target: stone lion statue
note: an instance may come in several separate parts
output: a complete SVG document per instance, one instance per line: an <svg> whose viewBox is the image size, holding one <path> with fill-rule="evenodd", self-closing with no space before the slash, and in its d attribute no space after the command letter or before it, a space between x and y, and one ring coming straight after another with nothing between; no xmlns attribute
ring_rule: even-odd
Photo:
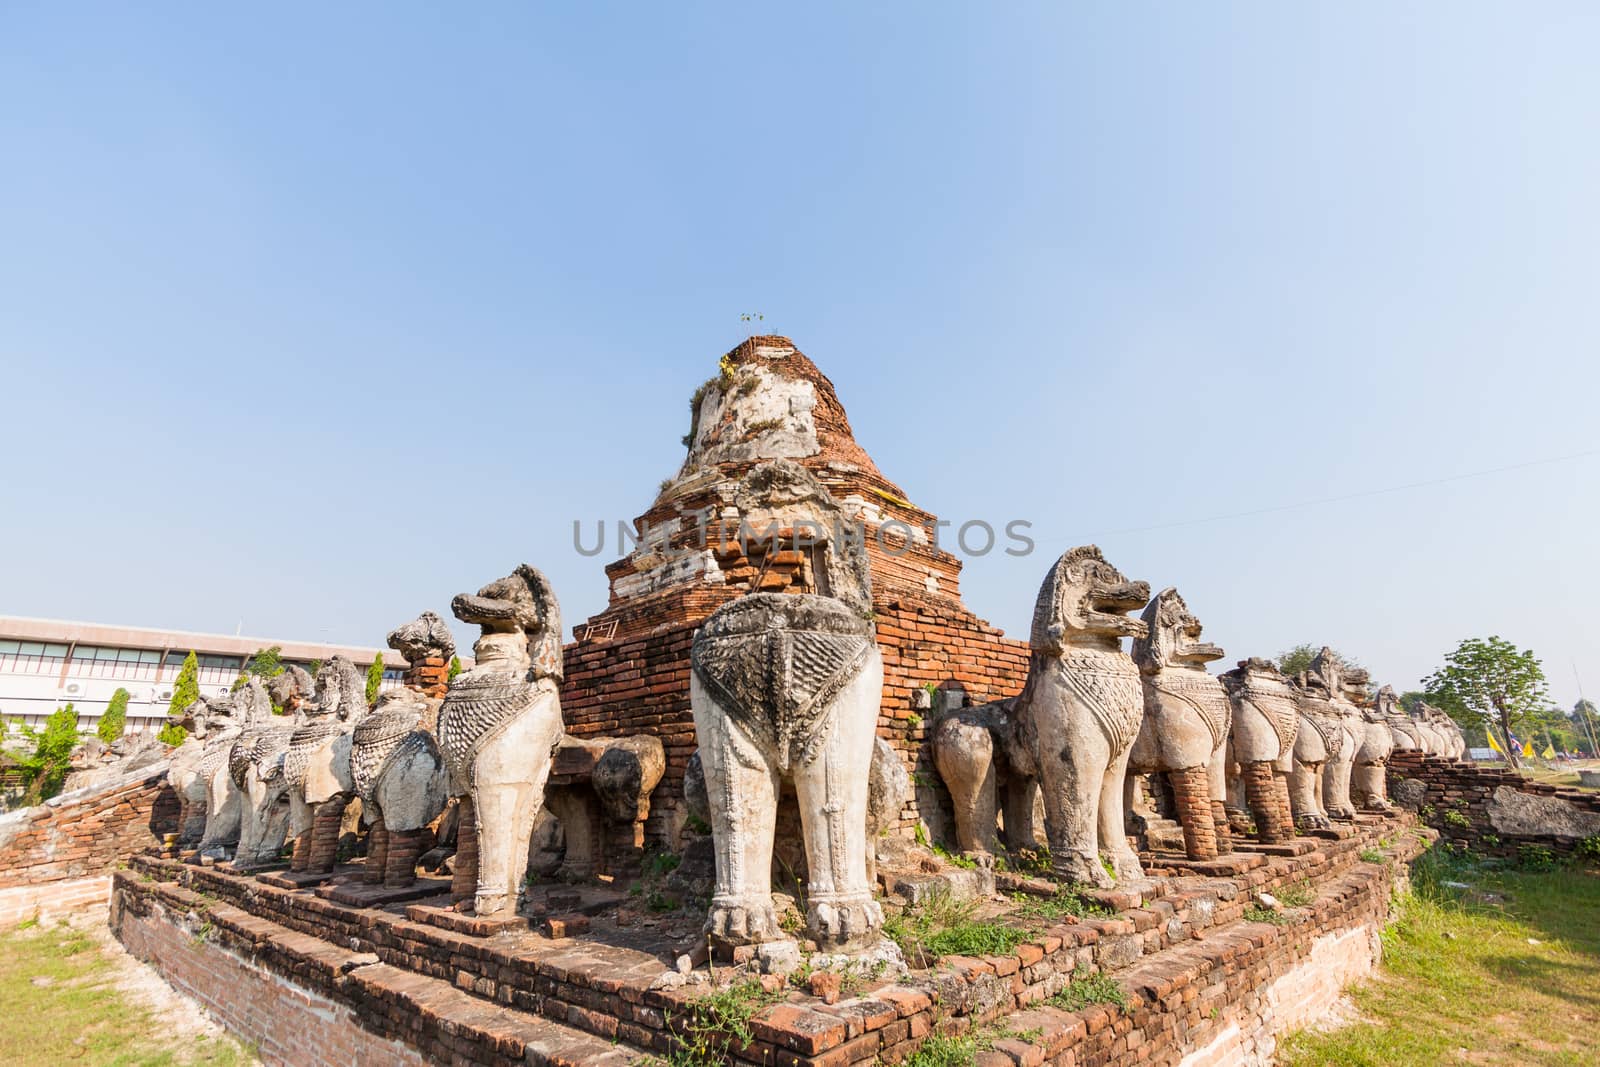
<svg viewBox="0 0 1600 1067"><path fill-rule="evenodd" d="M519 904L533 826L542 807L553 754L564 733L558 693L563 670L559 603L544 574L524 563L508 576L486 585L478 593L455 596L451 610L459 620L480 626L481 635L474 647L475 666L455 678L438 713L437 740L448 772L450 795L461 798L453 894L459 902L471 898L476 915L488 917L515 911Z"/></svg>

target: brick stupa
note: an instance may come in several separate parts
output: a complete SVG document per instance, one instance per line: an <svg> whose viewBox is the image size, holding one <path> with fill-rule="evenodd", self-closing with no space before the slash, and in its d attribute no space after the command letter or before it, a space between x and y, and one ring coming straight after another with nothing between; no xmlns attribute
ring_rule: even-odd
<svg viewBox="0 0 1600 1067"><path fill-rule="evenodd" d="M759 537L740 540L735 493L743 476L759 463L782 459L801 464L835 497L848 521L860 523L868 553L885 679L879 731L901 754L909 770L926 770L921 780L936 781L917 695L929 685L961 690L975 703L1017 694L1026 678L1028 649L967 611L959 598L960 559L933 544L936 516L912 504L859 445L832 383L787 337L753 336L721 358L717 373L695 393L683 465L634 524L641 543L606 567L611 597L606 609L575 628L576 641L567 647L562 704L569 731L579 736L649 733L662 738L669 764L653 800L649 834L669 840L678 827L683 770L696 745L688 692L688 651L694 628L719 605L752 590L816 592L810 559L790 546L792 531L782 529L776 543ZM943 803L940 789L921 787L900 826L910 834L920 806Z"/></svg>

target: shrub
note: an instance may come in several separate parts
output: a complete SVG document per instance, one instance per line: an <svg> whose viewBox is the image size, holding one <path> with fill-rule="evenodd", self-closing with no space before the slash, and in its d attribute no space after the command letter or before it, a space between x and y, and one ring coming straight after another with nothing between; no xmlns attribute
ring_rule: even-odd
<svg viewBox="0 0 1600 1067"><path fill-rule="evenodd" d="M168 721L157 734L157 740L164 745L175 748L182 745L188 736L185 728L175 722Z"/></svg>
<svg viewBox="0 0 1600 1067"><path fill-rule="evenodd" d="M1456 809L1446 810L1443 816L1443 820L1446 825L1459 828L1469 828L1471 824L1469 819Z"/></svg>
<svg viewBox="0 0 1600 1067"><path fill-rule="evenodd" d="M1531 872L1545 872L1553 870L1556 865L1554 852L1548 847L1531 844L1524 844L1518 848L1517 865L1520 869Z"/></svg>
<svg viewBox="0 0 1600 1067"><path fill-rule="evenodd" d="M1583 839L1577 846L1574 853L1575 858L1584 863L1591 865L1600 864L1600 833Z"/></svg>
<svg viewBox="0 0 1600 1067"><path fill-rule="evenodd" d="M124 734L126 723L126 709L131 695L128 690L119 687L113 695L106 710L102 715L97 725L96 733L98 738L107 745L112 744Z"/></svg>
<svg viewBox="0 0 1600 1067"><path fill-rule="evenodd" d="M39 731L24 725L22 735L34 744L34 750L19 759L23 772L28 779L27 802L31 804L54 796L59 793L69 771L71 754L78 743L78 715L73 704L69 703L51 714Z"/></svg>
<svg viewBox="0 0 1600 1067"><path fill-rule="evenodd" d="M376 703L382 681L384 667L382 654L378 653L368 670L365 685L365 698L369 706Z"/></svg>
<svg viewBox="0 0 1600 1067"><path fill-rule="evenodd" d="M453 655L450 661L447 677L447 683L452 682L463 670L463 666L459 655Z"/></svg>
<svg viewBox="0 0 1600 1067"><path fill-rule="evenodd" d="M184 660L174 686L173 694L168 711L169 717L179 717L199 699L197 654L191 650Z"/></svg>
<svg viewBox="0 0 1600 1067"><path fill-rule="evenodd" d="M260 649L249 658L246 664L244 674L262 679L264 681L283 674L286 668L281 659L281 646L272 646L265 649Z"/></svg>
<svg viewBox="0 0 1600 1067"><path fill-rule="evenodd" d="M749 1023L754 1015L779 998L780 993L767 993L756 979L746 979L688 1004L686 1018L669 1012L666 1020L668 1030L680 1045L666 1060L673 1067L695 1067L732 1061L732 1051L753 1045L755 1036Z"/></svg>

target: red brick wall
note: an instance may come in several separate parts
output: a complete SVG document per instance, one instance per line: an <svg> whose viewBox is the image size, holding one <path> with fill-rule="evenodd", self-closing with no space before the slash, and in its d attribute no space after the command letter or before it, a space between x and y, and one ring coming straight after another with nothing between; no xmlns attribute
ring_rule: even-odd
<svg viewBox="0 0 1600 1067"><path fill-rule="evenodd" d="M1487 811L1495 791L1505 785L1524 793L1560 799L1581 810L1600 814L1600 793L1532 781L1508 766L1482 766L1466 760L1457 760L1406 750L1392 753L1387 767L1391 796L1400 782L1408 779L1421 782L1425 787L1419 815L1448 841L1491 855L1517 857L1522 846L1537 846L1558 854L1572 854L1581 843L1575 840L1547 835L1506 835L1497 832Z"/></svg>
<svg viewBox="0 0 1600 1067"><path fill-rule="evenodd" d="M164 763L117 782L64 794L37 806L0 816L0 889L49 883L109 874L124 857L160 843L162 835L177 830L178 801L166 781L167 768Z"/></svg>
<svg viewBox="0 0 1600 1067"><path fill-rule="evenodd" d="M130 953L154 967L171 986L197 1002L233 1034L255 1045L261 1062L272 1067L344 1067L360 1063L423 1067L430 1061L413 1048L378 1036L361 1027L353 1010L309 987L310 982L297 983L195 931L184 928L179 917L143 900L137 909L118 904L111 919L115 933Z"/></svg>

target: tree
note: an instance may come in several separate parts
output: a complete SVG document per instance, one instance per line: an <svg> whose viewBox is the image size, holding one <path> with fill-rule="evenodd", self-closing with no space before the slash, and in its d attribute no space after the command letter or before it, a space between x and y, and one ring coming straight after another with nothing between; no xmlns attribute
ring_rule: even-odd
<svg viewBox="0 0 1600 1067"><path fill-rule="evenodd" d="M458 655L453 655L450 661L447 677L447 683L452 681L463 671L463 665Z"/></svg>
<svg viewBox="0 0 1600 1067"><path fill-rule="evenodd" d="M1446 664L1423 681L1430 702L1444 709L1463 727L1497 725L1502 739L1520 731L1529 742L1550 708L1546 680L1539 661L1530 650L1518 651L1513 644L1493 635L1486 639L1465 639L1444 659ZM1505 743L1507 759L1514 766L1521 766L1516 745Z"/></svg>
<svg viewBox="0 0 1600 1067"><path fill-rule="evenodd" d="M168 717L181 717L200 697L198 682L198 666L196 653L191 650L184 660L174 685L173 696L169 705Z"/></svg>
<svg viewBox="0 0 1600 1067"><path fill-rule="evenodd" d="M365 687L365 696L369 706L376 703L383 677L384 664L382 654L378 652L367 673Z"/></svg>
<svg viewBox="0 0 1600 1067"><path fill-rule="evenodd" d="M1400 707L1408 714L1414 713L1416 707L1426 699L1426 692L1411 690L1401 694L1398 701Z"/></svg>
<svg viewBox="0 0 1600 1067"><path fill-rule="evenodd" d="M69 703L51 714L39 731L24 725L22 735L34 744L33 752L22 756L19 762L29 781L24 804L31 805L54 796L59 792L70 769L70 758L79 741L78 730L78 715L73 704Z"/></svg>
<svg viewBox="0 0 1600 1067"><path fill-rule="evenodd" d="M188 735L186 729L176 722L168 721L158 733L156 739L161 743L169 747L175 748L181 746L186 740Z"/></svg>
<svg viewBox="0 0 1600 1067"><path fill-rule="evenodd" d="M1575 702L1571 717L1575 725L1575 733L1582 747L1588 750L1592 756L1600 756L1596 746L1600 744L1600 711L1593 702L1585 698Z"/></svg>
<svg viewBox="0 0 1600 1067"><path fill-rule="evenodd" d="M253 676L265 681L283 674L286 669L281 656L281 646L273 646L265 649L260 649L247 660L244 670L244 675Z"/></svg>
<svg viewBox="0 0 1600 1067"><path fill-rule="evenodd" d="M1279 669L1285 676L1293 677L1310 669L1312 662L1320 652L1322 647L1309 644L1300 644L1278 655L1276 662ZM1358 661L1335 650L1331 650L1346 667L1356 668L1361 666Z"/></svg>
<svg viewBox="0 0 1600 1067"><path fill-rule="evenodd" d="M112 696L107 708L98 722L96 732L99 739L107 745L112 744L123 735L126 724L126 710L131 695L128 690L119 687Z"/></svg>

